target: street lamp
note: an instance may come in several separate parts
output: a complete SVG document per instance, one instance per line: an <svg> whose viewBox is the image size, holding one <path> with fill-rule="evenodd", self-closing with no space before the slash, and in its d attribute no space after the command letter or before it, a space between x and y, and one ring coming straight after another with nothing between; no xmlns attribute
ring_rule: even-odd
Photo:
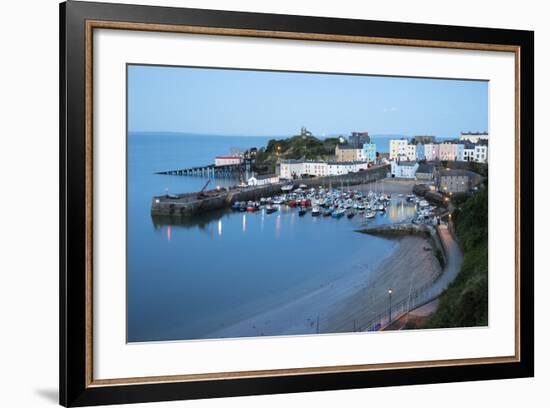
<svg viewBox="0 0 550 408"><path fill-rule="evenodd" d="M392 288L388 289L389 301L389 322L390 324L392 320L391 316L392 308Z"/></svg>

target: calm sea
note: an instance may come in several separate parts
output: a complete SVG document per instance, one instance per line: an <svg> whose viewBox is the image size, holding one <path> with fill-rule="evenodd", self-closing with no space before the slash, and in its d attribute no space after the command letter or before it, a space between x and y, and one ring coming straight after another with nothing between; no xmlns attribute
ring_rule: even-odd
<svg viewBox="0 0 550 408"><path fill-rule="evenodd" d="M216 155L229 154L232 148L262 147L267 143L268 137L205 136L161 133L131 133L128 137L128 205L127 278L128 342L196 339L304 295L335 279L371 268L393 248L390 241L353 232L362 222L357 216L353 220L306 216L299 217L296 210L284 210L268 215L263 212L249 214L222 210L175 222L155 219L149 214L153 195L198 191L208 180L200 177L155 175L156 171L189 167L211 163ZM388 222L407 215L393 209L376 222ZM236 184L236 180L216 179L208 186Z"/></svg>

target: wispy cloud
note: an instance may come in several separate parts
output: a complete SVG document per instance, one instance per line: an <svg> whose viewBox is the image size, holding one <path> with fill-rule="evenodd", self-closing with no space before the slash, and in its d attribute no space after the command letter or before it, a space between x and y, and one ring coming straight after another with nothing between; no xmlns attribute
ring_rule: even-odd
<svg viewBox="0 0 550 408"><path fill-rule="evenodd" d="M383 112L387 113L385 112L394 112L398 111L398 108L396 107L392 107L388 108L384 108L383 111Z"/></svg>

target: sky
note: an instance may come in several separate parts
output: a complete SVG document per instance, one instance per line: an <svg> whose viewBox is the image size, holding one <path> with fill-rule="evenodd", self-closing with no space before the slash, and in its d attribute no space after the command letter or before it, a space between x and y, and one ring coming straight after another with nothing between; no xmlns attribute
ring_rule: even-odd
<svg viewBox="0 0 550 408"><path fill-rule="evenodd" d="M133 132L145 131L248 136L280 136L297 134L303 125L317 136L348 134L353 131L366 131L374 135L387 134L411 136L418 135L432 135L440 137L457 137L461 131L488 131L488 82L482 81L389 77L354 75L256 71L200 68L128 65L128 131Z"/></svg>

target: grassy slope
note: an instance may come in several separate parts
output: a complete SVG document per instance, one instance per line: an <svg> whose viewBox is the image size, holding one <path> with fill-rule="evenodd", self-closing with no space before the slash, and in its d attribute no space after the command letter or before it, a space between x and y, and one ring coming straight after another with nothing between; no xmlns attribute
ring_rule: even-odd
<svg viewBox="0 0 550 408"><path fill-rule="evenodd" d="M273 139L269 141L266 147L259 150L256 157L256 163L257 167L264 167L273 172L278 159L299 159L304 158L309 160L316 159L326 159L334 157L335 148L338 143L338 138L329 138L321 140L313 136L301 137L303 136L295 136L290 138L277 140Z"/></svg>
<svg viewBox="0 0 550 408"><path fill-rule="evenodd" d="M456 233L464 251L464 262L458 276L441 296L438 309L426 326L431 328L484 326L488 324L488 197L487 190L484 189L465 202L462 206L453 213Z"/></svg>

